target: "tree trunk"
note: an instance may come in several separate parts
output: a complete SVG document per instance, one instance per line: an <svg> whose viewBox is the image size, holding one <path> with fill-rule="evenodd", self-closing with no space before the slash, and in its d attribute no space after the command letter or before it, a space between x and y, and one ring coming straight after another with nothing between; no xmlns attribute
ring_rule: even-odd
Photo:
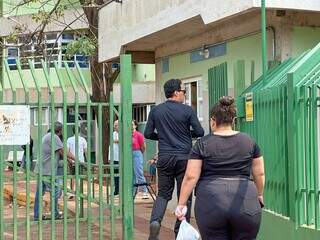
<svg viewBox="0 0 320 240"><path fill-rule="evenodd" d="M92 84L92 96L91 98L92 102L109 102L110 93L113 87L113 83L119 74L119 70L113 73L111 64L99 63L98 60L98 48L97 46L95 55L90 59L91 78ZM105 164L108 162L109 140L109 108L105 107L102 114L102 130L100 130L102 133L102 137L103 161ZM98 7L87 7L83 6L84 12L88 20L89 26L89 37L93 38L98 39ZM100 0L96 0L96 5L102 5L104 1ZM95 108L94 111L97 118L98 114L97 108Z"/></svg>

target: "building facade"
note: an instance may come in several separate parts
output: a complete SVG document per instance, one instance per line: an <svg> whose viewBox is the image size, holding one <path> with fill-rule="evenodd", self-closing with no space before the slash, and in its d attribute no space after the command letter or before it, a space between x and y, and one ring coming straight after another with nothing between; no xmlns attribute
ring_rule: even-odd
<svg viewBox="0 0 320 240"><path fill-rule="evenodd" d="M32 67L37 77L37 82L43 92L43 100L47 101L49 98L48 86L42 61L49 65L50 80L54 88L58 89L57 101L62 101L62 96L58 74L55 68L59 70L60 76L65 82L68 93L68 97L67 101L71 103L75 101L75 94L68 76L67 66L80 85L79 76L76 64L81 68L81 73L90 89L91 89L91 78L89 57L82 54L67 55L65 48L68 44L78 39L88 31L88 23L79 2L62 1L61 6L65 6L64 12L59 18L55 17L44 29L43 45L41 50L38 42L36 38L31 41L27 38L36 31L40 24L36 19L39 10L49 12L52 8L55 5L49 1L45 4L38 2L18 6L20 1L12 0L0 2L0 22L1 26L0 33L1 42L0 46L1 50L0 58L0 72L1 86L4 90L4 102L8 102L12 101L11 84L16 88L17 94L17 101L24 99L25 95L23 85L21 78L25 81L30 89L29 94L30 101L37 102L37 92L31 69ZM140 120L142 127L145 121L149 109L155 102L155 64L135 64L133 67L133 115ZM68 134L72 134L72 126L75 121L75 112L74 107L68 106L67 115ZM42 116L42 124L45 130L49 126L50 114L50 109L48 107L43 109ZM37 128L37 107L31 107L31 119L32 131ZM120 102L120 86L118 78L113 87L115 104ZM86 106L80 106L78 118L80 122L86 122ZM61 107L56 109L57 120L63 122L63 112ZM79 96L80 105L86 103L86 95L84 91L80 91ZM118 62L113 65L115 70L118 66ZM154 147L152 147L150 155L154 153ZM94 143L96 139L91 140ZM144 94L141 93L143 88Z"/></svg>
<svg viewBox="0 0 320 240"><path fill-rule="evenodd" d="M171 78L180 78L187 88L186 104L193 106L204 128L209 132L209 110L214 103L212 97L220 87L225 94L237 97L261 75L261 26L260 1L249 0L239 1L228 0L224 1L192 0L137 0L125 1L121 3L113 2L100 9L99 15L100 21L99 29L108 29L99 35L99 60L103 62L115 61L121 52L138 53L147 61L155 62L156 68L156 104L164 100L163 86L164 82ZM278 64L288 59L297 57L320 42L320 2L316 0L298 1L293 0L283 1L271 0L266 2L267 57L269 69ZM263 226L261 230L260 239L315 239L319 238L319 232L312 226L298 226L287 217L268 211L264 211ZM214 68L219 66L223 70L219 78L224 81L216 82L212 76ZM111 43L104 43L112 35ZM174 199L172 207L176 204ZM273 225L277 223L279 227Z"/></svg>

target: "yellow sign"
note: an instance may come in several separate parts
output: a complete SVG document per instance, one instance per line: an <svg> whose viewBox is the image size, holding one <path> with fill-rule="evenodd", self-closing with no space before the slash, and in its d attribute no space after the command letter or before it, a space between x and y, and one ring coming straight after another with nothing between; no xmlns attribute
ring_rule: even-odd
<svg viewBox="0 0 320 240"><path fill-rule="evenodd" d="M253 93L247 93L245 97L245 109L246 121L253 121L254 114L253 111Z"/></svg>

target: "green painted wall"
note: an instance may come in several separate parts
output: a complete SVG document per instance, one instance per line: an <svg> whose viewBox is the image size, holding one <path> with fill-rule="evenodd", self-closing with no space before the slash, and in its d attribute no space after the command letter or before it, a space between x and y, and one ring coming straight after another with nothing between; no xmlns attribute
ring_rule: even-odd
<svg viewBox="0 0 320 240"><path fill-rule="evenodd" d="M260 75L260 63L261 59L260 48L260 34L256 34L248 37L233 41L227 43L227 51L225 56L223 56L193 63L190 63L190 53L183 54L174 56L169 58L169 72L162 74L161 80L163 83L171 78L178 78L182 79L187 78L194 76L202 76L203 85L206 92L207 88L208 74L208 69L223 62L227 62L228 66L228 79L229 77L228 87L234 89L233 74L233 67L237 60L246 60L245 67L246 65L246 76L250 76L251 65L250 61L253 60L256 62L255 67L255 74L256 76ZM250 86L250 78L248 77L245 84L246 86Z"/></svg>
<svg viewBox="0 0 320 240"><path fill-rule="evenodd" d="M294 27L292 30L292 56L296 57L297 56L298 56L306 50L309 49L313 48L314 46L320 42L320 27Z"/></svg>
<svg viewBox="0 0 320 240"><path fill-rule="evenodd" d="M142 81L155 81L155 65L153 64L133 64L133 82Z"/></svg>
<svg viewBox="0 0 320 240"><path fill-rule="evenodd" d="M260 230L258 240L301 240L301 239L306 240L316 240L320 239L320 232L310 228L303 227L299 227L295 229L294 223L289 219L267 211L264 211L263 213L261 229Z"/></svg>
<svg viewBox="0 0 320 240"><path fill-rule="evenodd" d="M151 81L155 81L155 64L133 64L132 71L133 76L132 77L132 81L135 82L142 82ZM119 83L120 83L119 78L117 78L116 82Z"/></svg>
<svg viewBox="0 0 320 240"><path fill-rule="evenodd" d="M229 88L234 89L234 65L237 60L245 60L245 84L240 84L240 86L250 86L251 64L252 59L255 63L254 68L255 78L259 77L261 73L260 67L261 65L260 42L261 34L257 34L236 40L227 43L227 55L202 61L194 63L190 63L190 53L173 56L169 58L169 72L161 75L162 84L170 78L179 78L183 79L195 76L201 76L204 83L205 90L207 89L208 73L209 68L226 61L228 65L228 76L229 80L228 84ZM294 27L292 30L292 56L294 57L299 55L303 52L313 47L320 42L320 28L312 27ZM272 35L268 32L267 40L268 56L268 60L271 60L272 38L271 40Z"/></svg>

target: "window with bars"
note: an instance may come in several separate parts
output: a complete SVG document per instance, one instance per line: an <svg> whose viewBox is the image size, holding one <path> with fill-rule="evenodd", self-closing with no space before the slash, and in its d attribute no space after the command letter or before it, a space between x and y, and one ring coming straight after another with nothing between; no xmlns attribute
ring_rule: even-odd
<svg viewBox="0 0 320 240"><path fill-rule="evenodd" d="M132 115L134 120L135 120L140 123L148 121L147 120L148 116L151 109L154 105L155 104L140 104L138 105L133 105L133 113Z"/></svg>

